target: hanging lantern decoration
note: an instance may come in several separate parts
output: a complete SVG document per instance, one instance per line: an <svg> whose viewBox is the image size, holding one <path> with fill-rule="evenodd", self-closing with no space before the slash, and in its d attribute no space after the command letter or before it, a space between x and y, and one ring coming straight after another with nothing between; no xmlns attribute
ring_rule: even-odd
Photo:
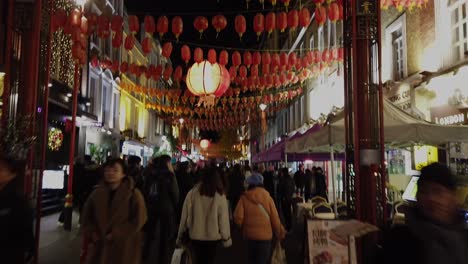
<svg viewBox="0 0 468 264"><path fill-rule="evenodd" d="M88 21L89 31L89 35L93 34L96 30L98 22L98 18L97 14L93 13L90 13L86 15L86 17Z"/></svg>
<svg viewBox="0 0 468 264"><path fill-rule="evenodd" d="M289 27L291 31L295 32L299 24L299 14L297 10L290 10L288 13L288 27Z"/></svg>
<svg viewBox="0 0 468 264"><path fill-rule="evenodd" d="M277 0L269 0L269 1L272 5L274 8L276 6Z"/></svg>
<svg viewBox="0 0 468 264"><path fill-rule="evenodd" d="M67 21L67 15L64 9L58 9L54 14L52 18L52 31L54 32L58 30L59 28L63 28L66 25Z"/></svg>
<svg viewBox="0 0 468 264"><path fill-rule="evenodd" d="M242 65L239 69L239 76L243 79L245 79L247 76L247 69L245 65Z"/></svg>
<svg viewBox="0 0 468 264"><path fill-rule="evenodd" d="M241 63L241 53L240 55L239 51L235 51L234 53L233 51L232 58L232 62L234 66L239 67Z"/></svg>
<svg viewBox="0 0 468 264"><path fill-rule="evenodd" d="M241 40L243 35L246 31L246 20L244 16L242 15L237 15L235 19L235 29L238 34L240 38Z"/></svg>
<svg viewBox="0 0 468 264"><path fill-rule="evenodd" d="M200 142L200 146L201 148L206 150L209 146L210 144L209 140L205 139L202 139Z"/></svg>
<svg viewBox="0 0 468 264"><path fill-rule="evenodd" d="M163 45L162 52L162 56L169 59L171 55L173 47L171 42L167 42Z"/></svg>
<svg viewBox="0 0 468 264"><path fill-rule="evenodd" d="M271 57L270 53L266 52L264 52L262 56L262 61L263 65L267 64L268 66L271 62Z"/></svg>
<svg viewBox="0 0 468 264"><path fill-rule="evenodd" d="M331 59L329 50L326 48L325 48L322 53L322 62L326 63L324 64L328 64L330 63L330 59Z"/></svg>
<svg viewBox="0 0 468 264"><path fill-rule="evenodd" d="M79 28L81 27L81 23L82 15L81 11L77 9L73 9L70 13L69 17L69 21L68 22L71 27L75 28Z"/></svg>
<svg viewBox="0 0 468 264"><path fill-rule="evenodd" d="M148 79L152 78L152 75L153 77L156 70L156 68L152 63L148 68L148 69L145 74L145 77Z"/></svg>
<svg viewBox="0 0 468 264"><path fill-rule="evenodd" d="M305 7L301 9L299 13L299 20L300 26L305 28L308 27L311 21L311 17L310 12L308 8Z"/></svg>
<svg viewBox="0 0 468 264"><path fill-rule="evenodd" d="M160 38L162 39L163 36L168 32L169 22L168 18L165 16L162 16L158 17L156 28L158 33L159 33Z"/></svg>
<svg viewBox="0 0 468 264"><path fill-rule="evenodd" d="M150 37L145 37L141 44L143 53L146 55L150 53L151 53L153 45L152 40Z"/></svg>
<svg viewBox="0 0 468 264"><path fill-rule="evenodd" d="M219 56L219 64L223 65L221 66L226 66L228 64L229 60L229 55L227 51L225 50L221 51L221 52Z"/></svg>
<svg viewBox="0 0 468 264"><path fill-rule="evenodd" d="M314 62L315 64L319 64L321 62L322 56L321 52L317 50L315 50L314 53Z"/></svg>
<svg viewBox="0 0 468 264"><path fill-rule="evenodd" d="M153 75L153 80L158 81L159 81L162 75L163 71L162 65L157 65L155 69L155 71Z"/></svg>
<svg viewBox="0 0 468 264"><path fill-rule="evenodd" d="M338 60L341 62L343 62L344 58L344 48L340 47L338 50Z"/></svg>
<svg viewBox="0 0 468 264"><path fill-rule="evenodd" d="M144 29L147 34L153 35L156 31L156 27L154 18L155 17L147 15L149 16L145 16L144 21Z"/></svg>
<svg viewBox="0 0 468 264"><path fill-rule="evenodd" d="M110 25L109 18L105 15L100 15L98 18L98 27L97 29L99 38L104 39L108 38L110 35Z"/></svg>
<svg viewBox="0 0 468 264"><path fill-rule="evenodd" d="M81 22L80 30L83 35L88 36L90 32L89 33L88 21L86 17L82 17Z"/></svg>
<svg viewBox="0 0 468 264"><path fill-rule="evenodd" d="M114 37L112 39L112 44L113 48L117 48L116 49L121 47L123 42L123 32L121 31L117 31L114 35Z"/></svg>
<svg viewBox="0 0 468 264"><path fill-rule="evenodd" d="M289 55L289 56L288 60L290 65L294 65L295 66L297 62L297 56L295 52L291 52Z"/></svg>
<svg viewBox="0 0 468 264"><path fill-rule="evenodd" d="M234 80L237 76L237 68L235 66L231 66L229 70L229 72L231 80Z"/></svg>
<svg viewBox="0 0 468 264"><path fill-rule="evenodd" d="M338 20L340 15L339 12L339 7L337 3L335 1L328 6L328 16L331 22L334 23Z"/></svg>
<svg viewBox="0 0 468 264"><path fill-rule="evenodd" d="M280 55L280 60L281 70L284 70L288 64L288 55L284 52L283 51Z"/></svg>
<svg viewBox="0 0 468 264"><path fill-rule="evenodd" d="M177 66L175 71L174 72L174 80L176 83L180 83L181 78L182 80L183 71L182 67L180 65L178 66Z"/></svg>
<svg viewBox="0 0 468 264"><path fill-rule="evenodd" d="M128 51L132 50L134 48L135 42L135 36L133 35L128 35L125 40L124 48Z"/></svg>
<svg viewBox="0 0 468 264"><path fill-rule="evenodd" d="M194 51L194 61L197 63L201 63L203 60L203 50L200 48L196 48Z"/></svg>
<svg viewBox="0 0 468 264"><path fill-rule="evenodd" d="M200 33L200 40L202 37L202 35L204 31L208 28L208 21L206 17L202 16L199 16L195 18L194 22L194 26L196 30Z"/></svg>
<svg viewBox="0 0 468 264"><path fill-rule="evenodd" d="M290 2L291 0L281 0L281 1L284 5L286 9L287 12L290 4Z"/></svg>
<svg viewBox="0 0 468 264"><path fill-rule="evenodd" d="M271 58L272 61L271 64L274 71L278 70L278 69L280 65L280 59L279 54L275 53L274 53Z"/></svg>
<svg viewBox="0 0 468 264"><path fill-rule="evenodd" d="M250 67L252 63L252 56L250 52L249 51L245 51L247 52L244 52L243 57L243 61L244 65L248 66L247 67L247 68L251 68Z"/></svg>
<svg viewBox="0 0 468 264"><path fill-rule="evenodd" d="M216 33L216 38L217 38L220 32L226 28L227 24L227 20L225 16L223 15L217 15L212 18L212 26L216 29L217 35Z"/></svg>
<svg viewBox="0 0 468 264"><path fill-rule="evenodd" d="M182 34L183 30L183 21L181 17L179 16L177 16L172 19L172 24L171 26L172 32L178 41L180 35Z"/></svg>
<svg viewBox="0 0 468 264"><path fill-rule="evenodd" d="M173 70L172 66L168 65L167 65L164 70L163 77L166 81L168 81L172 75Z"/></svg>
<svg viewBox="0 0 468 264"><path fill-rule="evenodd" d="M342 21L344 20L344 16L343 5L342 3L338 3L339 16L338 20ZM391 0L387 0L389 1Z"/></svg>
<svg viewBox="0 0 468 264"><path fill-rule="evenodd" d="M315 11L315 19L317 23L319 26L323 26L325 23L327 19L327 12L325 7L323 6L319 6L321 7L317 7Z"/></svg>
<svg viewBox="0 0 468 264"><path fill-rule="evenodd" d="M251 76L256 77L258 77L259 73L258 65L253 65L251 68Z"/></svg>
<svg viewBox="0 0 468 264"><path fill-rule="evenodd" d="M187 65L190 60L191 58L191 53L190 49L187 45L183 45L181 49L181 57L183 61L184 61Z"/></svg>
<svg viewBox="0 0 468 264"><path fill-rule="evenodd" d="M261 64L261 56L260 52L256 51L257 52L254 52L252 60L252 64L254 65L258 65Z"/></svg>
<svg viewBox="0 0 468 264"><path fill-rule="evenodd" d="M215 50L214 49L210 49L208 52L208 61L212 64L216 63L217 59L217 55Z"/></svg>
<svg viewBox="0 0 468 264"><path fill-rule="evenodd" d="M208 96L212 95L216 96L220 96L226 91L229 86L230 82L230 78L229 73L223 66L216 63L212 64L204 60L203 62L192 65L187 74L187 78L186 80L187 86L191 93L197 96Z"/></svg>
<svg viewBox="0 0 468 264"><path fill-rule="evenodd" d="M280 30L281 33L283 33L287 27L287 13L283 12L281 12L277 14L276 19L277 24L276 26L278 30Z"/></svg>
<svg viewBox="0 0 468 264"><path fill-rule="evenodd" d="M268 33L268 36L270 36L273 31L276 27L276 16L274 12L271 12L267 14L266 19L266 24L265 29Z"/></svg>
<svg viewBox="0 0 468 264"><path fill-rule="evenodd" d="M127 73L127 72L129 68L129 66L127 62L122 62L120 66L120 71L123 73Z"/></svg>
<svg viewBox="0 0 468 264"><path fill-rule="evenodd" d="M257 13L254 18L253 23L253 29L257 36L257 42L259 39L261 34L264 32L265 28L265 18L263 14L261 13Z"/></svg>
<svg viewBox="0 0 468 264"><path fill-rule="evenodd" d="M137 16L132 15L128 17L128 19L129 29L132 34L136 34L139 30L139 20Z"/></svg>
<svg viewBox="0 0 468 264"><path fill-rule="evenodd" d="M118 15L114 15L112 18L111 23L111 30L114 32L121 32L123 28L123 24L124 22L123 17L122 17Z"/></svg>

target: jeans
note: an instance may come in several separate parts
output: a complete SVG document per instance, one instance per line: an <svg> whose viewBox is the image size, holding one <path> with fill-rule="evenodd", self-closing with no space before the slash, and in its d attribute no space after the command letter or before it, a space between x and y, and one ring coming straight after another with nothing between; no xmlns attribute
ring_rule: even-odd
<svg viewBox="0 0 468 264"><path fill-rule="evenodd" d="M271 240L261 241L253 240L249 240L248 243L248 263L251 264L266 264L270 263L272 242Z"/></svg>
<svg viewBox="0 0 468 264"><path fill-rule="evenodd" d="M199 264L213 264L215 259L216 252L216 248L219 241L206 241L192 240L191 243L192 243L193 255L195 259L194 263Z"/></svg>

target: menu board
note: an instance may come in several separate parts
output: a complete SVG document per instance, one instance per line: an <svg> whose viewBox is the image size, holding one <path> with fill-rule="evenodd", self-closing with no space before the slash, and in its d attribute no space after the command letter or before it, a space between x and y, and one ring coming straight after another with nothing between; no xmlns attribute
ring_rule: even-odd
<svg viewBox="0 0 468 264"><path fill-rule="evenodd" d="M327 220L310 220L308 223L308 235L309 259L311 264L341 264L356 263L350 260L354 259L350 255L350 244L354 249L354 244L349 242L347 238L346 239L334 232L335 229L348 223L348 221Z"/></svg>

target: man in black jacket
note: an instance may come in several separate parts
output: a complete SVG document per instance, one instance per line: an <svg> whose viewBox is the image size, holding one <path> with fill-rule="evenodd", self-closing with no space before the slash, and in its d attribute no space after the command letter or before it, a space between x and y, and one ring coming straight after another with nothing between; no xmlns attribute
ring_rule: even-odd
<svg viewBox="0 0 468 264"><path fill-rule="evenodd" d="M12 159L0 157L0 257L1 263L11 263L20 264L25 263L32 257L34 250L33 221L32 211L28 205L26 200L17 189L18 185L18 181L16 177L22 166Z"/></svg>
<svg viewBox="0 0 468 264"><path fill-rule="evenodd" d="M405 264L464 264L468 263L468 237L466 231L462 229L457 213L457 204L454 192L455 188L455 182L450 171L445 165L434 163L422 169L420 178L418 182L417 203L415 207L410 212L406 214L406 225L400 226L396 226L386 234L386 238L384 242L384 258L382 262L386 264L394 263Z"/></svg>

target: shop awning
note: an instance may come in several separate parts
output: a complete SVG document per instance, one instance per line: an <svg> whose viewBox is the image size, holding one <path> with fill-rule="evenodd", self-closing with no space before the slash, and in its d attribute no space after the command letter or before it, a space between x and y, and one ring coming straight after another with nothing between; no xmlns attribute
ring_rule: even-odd
<svg viewBox="0 0 468 264"><path fill-rule="evenodd" d="M450 142L468 142L468 126L444 126L431 123L416 118L407 113L394 105L386 99L384 99L384 123L385 143L394 146L402 146L415 144L438 145ZM345 139L344 112L339 112L330 122L330 124L324 127L319 131L294 142L286 142L286 152L297 153L321 152L329 150L331 145L339 151L344 149Z"/></svg>

